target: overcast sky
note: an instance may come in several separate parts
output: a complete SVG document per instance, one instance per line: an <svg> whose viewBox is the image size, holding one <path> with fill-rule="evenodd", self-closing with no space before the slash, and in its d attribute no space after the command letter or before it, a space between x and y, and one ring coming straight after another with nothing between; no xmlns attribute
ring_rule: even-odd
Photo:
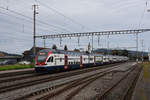
<svg viewBox="0 0 150 100"><path fill-rule="evenodd" d="M16 53L20 54L24 51L30 49L33 45L33 22L32 20L33 16L33 12L32 5L37 4L39 5L37 10L39 14L37 16L37 35L44 35L60 33L88 32L119 30L128 29L150 28L150 13L146 11L150 8L150 4L148 0L0 0L0 51L3 51L11 53ZM85 51L89 42L91 42L91 37L84 37L80 39L80 43L78 44L78 38L67 38L62 40L62 47L59 43L59 39L46 39L46 47L50 47L55 43L61 50L66 43L69 49L80 48L84 48ZM117 35L109 37L109 48L131 47L135 47L136 45L135 39L135 35ZM145 50L148 50L150 41L149 36L150 38L150 32L146 32L139 35L139 50L141 50L141 40L144 39L144 44ZM98 45L98 37L94 37L94 48L103 48L107 47L108 37L104 36L100 36L100 42ZM36 39L37 46L43 47L43 39ZM14 11L20 14L12 13ZM24 17L18 14L24 15ZM134 50L136 49L131 49Z"/></svg>

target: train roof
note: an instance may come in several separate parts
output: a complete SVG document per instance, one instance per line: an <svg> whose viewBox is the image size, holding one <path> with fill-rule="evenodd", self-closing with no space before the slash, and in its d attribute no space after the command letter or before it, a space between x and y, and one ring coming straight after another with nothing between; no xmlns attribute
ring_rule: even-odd
<svg viewBox="0 0 150 100"><path fill-rule="evenodd" d="M86 53L80 52L70 51L60 50L48 49L44 49L39 51L40 52L44 52L49 53L47 52L52 51L52 53L64 54L73 55L82 55Z"/></svg>
<svg viewBox="0 0 150 100"><path fill-rule="evenodd" d="M52 53L62 54L73 55L78 55L76 56L84 55L97 56L104 56L102 54L98 54L94 53L87 54L83 52L70 51L60 50L48 49L44 49L39 51L40 52L44 52L48 54L49 51L52 51Z"/></svg>
<svg viewBox="0 0 150 100"><path fill-rule="evenodd" d="M48 49L42 49L44 50L40 50L39 53L42 52L44 52L48 54L49 51L52 51L52 53L56 54L54 53L61 54L74 55L78 56L83 55L96 56L104 56L117 57L123 57L125 56L120 56L106 55L93 53L87 54L83 52L69 51L62 50Z"/></svg>

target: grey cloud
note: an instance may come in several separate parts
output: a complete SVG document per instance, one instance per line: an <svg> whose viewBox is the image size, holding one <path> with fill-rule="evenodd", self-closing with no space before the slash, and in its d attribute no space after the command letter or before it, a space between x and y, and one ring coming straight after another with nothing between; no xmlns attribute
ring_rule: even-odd
<svg viewBox="0 0 150 100"><path fill-rule="evenodd" d="M145 28L149 28L150 24L150 15L147 11L145 13L139 28L139 22L145 8L145 0L60 0L22 0L8 0L8 2L4 1L0 1L0 6L4 7L8 7L9 9L14 10L32 18L33 16L33 11L32 6L34 3L39 5L37 19L49 24L64 28L72 32L81 32L96 31L130 29ZM33 24L31 19L29 22L22 17L9 12L2 9L0 9L0 12L9 14L11 16L4 15L0 13L0 50L7 51L13 53L22 53L23 51L32 47L33 29ZM134 36L112 36L110 40L110 47L114 48L118 46L135 46ZM69 33L63 30L55 28L54 27L37 22L37 35L51 34L62 33ZM38 1L43 3L48 6L53 8L74 20L79 23L83 24L85 27L73 22L58 14L52 11L41 4L40 5ZM68 44L69 45L69 49L73 49L74 47L78 48L82 47L82 46L78 47L77 38L72 38L71 40L67 39L63 39L63 46L72 40L72 44ZM150 42L148 37L150 36L148 33L143 33L145 34L140 35L140 39L144 39L146 47L147 49L149 46L149 42ZM85 37L80 39L80 45L88 45L88 42L91 42L91 38ZM48 47L55 43L55 44L59 45L59 39L49 39L45 41L47 42ZM107 42L104 36L101 40L101 47L107 47ZM43 46L43 39L37 39L37 46ZM97 44L97 36L94 40L94 48L98 47ZM149 7L149 2L148 5L146 9L150 8ZM87 47L88 46L83 46L86 50ZM20 19L13 16L15 16L22 18ZM12 41L13 45L10 45Z"/></svg>

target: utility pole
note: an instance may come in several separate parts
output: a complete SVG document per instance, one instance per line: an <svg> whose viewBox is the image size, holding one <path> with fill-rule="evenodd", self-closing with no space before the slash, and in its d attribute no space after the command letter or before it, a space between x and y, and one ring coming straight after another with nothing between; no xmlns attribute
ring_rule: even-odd
<svg viewBox="0 0 150 100"><path fill-rule="evenodd" d="M60 36L60 47L62 47L62 38Z"/></svg>
<svg viewBox="0 0 150 100"><path fill-rule="evenodd" d="M93 51L93 33L92 35L92 53Z"/></svg>
<svg viewBox="0 0 150 100"><path fill-rule="evenodd" d="M144 47L143 40L144 42L143 38L141 42L142 42L142 63L144 60Z"/></svg>
<svg viewBox="0 0 150 100"><path fill-rule="evenodd" d="M98 47L100 44L100 37L98 35Z"/></svg>
<svg viewBox="0 0 150 100"><path fill-rule="evenodd" d="M108 39L107 42L107 53L109 56L109 34L107 38Z"/></svg>
<svg viewBox="0 0 150 100"><path fill-rule="evenodd" d="M45 37L43 38L44 44L44 48L46 48L46 38Z"/></svg>
<svg viewBox="0 0 150 100"><path fill-rule="evenodd" d="M148 60L150 63L150 48L148 48Z"/></svg>
<svg viewBox="0 0 150 100"><path fill-rule="evenodd" d="M38 7L38 5L33 5L34 14L33 15L33 54L34 56L33 61L35 65L35 61L36 49L36 15L39 13L36 11Z"/></svg>
<svg viewBox="0 0 150 100"><path fill-rule="evenodd" d="M80 46L80 37L78 37L78 46Z"/></svg>
<svg viewBox="0 0 150 100"><path fill-rule="evenodd" d="M138 64L138 33L136 33L136 61Z"/></svg>

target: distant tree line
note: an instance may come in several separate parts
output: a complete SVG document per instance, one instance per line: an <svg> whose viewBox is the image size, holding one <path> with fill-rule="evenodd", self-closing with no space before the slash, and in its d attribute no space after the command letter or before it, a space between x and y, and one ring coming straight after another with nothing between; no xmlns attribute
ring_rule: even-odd
<svg viewBox="0 0 150 100"><path fill-rule="evenodd" d="M111 51L113 52L111 53L112 55L125 56L129 56L129 51L127 50L121 50L123 51L117 50L116 49Z"/></svg>

